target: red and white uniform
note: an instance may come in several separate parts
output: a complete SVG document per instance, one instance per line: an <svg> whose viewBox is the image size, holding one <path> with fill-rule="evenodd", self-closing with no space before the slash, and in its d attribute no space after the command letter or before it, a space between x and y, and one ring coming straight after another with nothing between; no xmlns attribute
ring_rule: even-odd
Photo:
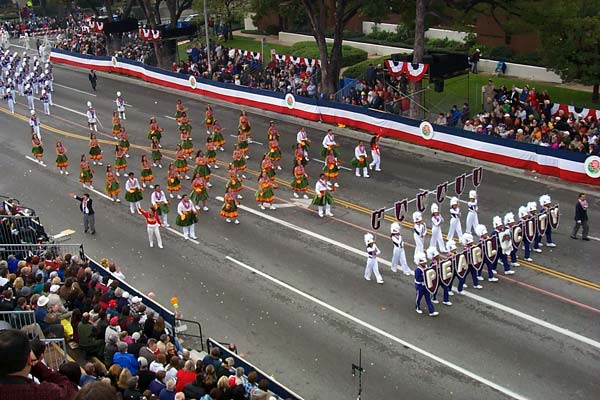
<svg viewBox="0 0 600 400"><path fill-rule="evenodd" d="M159 227L163 225L158 214L154 212L152 213L139 209L137 210L145 217L147 224L147 230L150 247L153 247L153 240L155 236L159 248L163 248L162 241Z"/></svg>

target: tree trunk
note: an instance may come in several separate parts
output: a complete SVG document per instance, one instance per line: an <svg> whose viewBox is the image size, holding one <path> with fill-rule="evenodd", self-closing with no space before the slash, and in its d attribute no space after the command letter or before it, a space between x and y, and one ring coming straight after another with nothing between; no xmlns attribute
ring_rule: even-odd
<svg viewBox="0 0 600 400"><path fill-rule="evenodd" d="M593 103L598 103L599 101L599 95L600 83L599 85L598 83L593 85L592 100Z"/></svg>
<svg viewBox="0 0 600 400"><path fill-rule="evenodd" d="M425 50L425 18L428 6L429 0L417 0L416 3L415 30L415 36L413 56L413 63L420 63L422 62ZM411 82L410 88L412 101L410 105L409 117L415 119L421 119L422 111L422 81Z"/></svg>
<svg viewBox="0 0 600 400"><path fill-rule="evenodd" d="M126 19L130 16L134 0L127 0L125 7L123 11L123 19Z"/></svg>
<svg viewBox="0 0 600 400"><path fill-rule="evenodd" d="M47 0L40 0L41 15L44 16L48 15L47 14Z"/></svg>

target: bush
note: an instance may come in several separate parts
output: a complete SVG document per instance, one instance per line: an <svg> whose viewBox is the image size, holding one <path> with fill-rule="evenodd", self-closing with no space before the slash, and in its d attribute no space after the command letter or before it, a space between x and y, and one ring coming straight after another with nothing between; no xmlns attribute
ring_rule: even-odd
<svg viewBox="0 0 600 400"><path fill-rule="evenodd" d="M366 35L366 39L370 39L385 42L397 43L401 43L406 42L411 43L414 39L414 32L409 28L406 25L398 24L395 32L383 31L377 25L373 25L372 32Z"/></svg>
<svg viewBox="0 0 600 400"><path fill-rule="evenodd" d="M388 56L384 56L378 58L366 60L356 64L348 68L343 72L342 76L344 77L356 79L361 79L365 77L367 69L370 63L376 66L379 64L383 64L385 60L389 58Z"/></svg>
<svg viewBox="0 0 600 400"><path fill-rule="evenodd" d="M425 46L428 51L433 49L440 50L457 51L464 52L469 48L465 44L457 41L451 40L447 38L442 39L426 39Z"/></svg>
<svg viewBox="0 0 600 400"><path fill-rule="evenodd" d="M366 51L345 45L342 45L342 57L341 66L344 67L351 66L367 59L368 55ZM298 42L291 47L289 55L300 57L315 58L320 58L319 50L315 42L306 41L304 42ZM328 50L330 52L333 44L327 44Z"/></svg>
<svg viewBox="0 0 600 400"><path fill-rule="evenodd" d="M488 58L496 60L502 60L506 61L508 60L512 60L514 55L513 51L509 47L503 46L498 46L489 49L489 53L487 54L486 54L485 58Z"/></svg>

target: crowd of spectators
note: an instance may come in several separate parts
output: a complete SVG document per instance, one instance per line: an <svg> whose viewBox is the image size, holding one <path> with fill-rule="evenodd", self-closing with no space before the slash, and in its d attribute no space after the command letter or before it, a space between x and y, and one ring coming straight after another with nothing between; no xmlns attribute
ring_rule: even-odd
<svg viewBox="0 0 600 400"><path fill-rule="evenodd" d="M37 327L26 329L33 337L38 330L39 337L62 338L73 344L88 362L83 366L83 374L77 364L67 363L62 365L58 371L52 371L43 364L43 351L25 352L15 349L13 337L18 336L20 331L9 331L9 335L0 333L0 357L3 361L0 371L0 392L5 399L36 400L49 397L55 400L87 399L90 392L106 393L106 397L92 397L96 399L219 400L268 400L276 398L268 391L268 380L258 380L256 372L252 371L246 377L244 368L235 366L234 358L221 359L220 349L215 346L203 360L192 360L191 353L180 345L163 318L142 303L141 298L133 296L119 287L119 283L92 271L87 262L74 255L56 256L46 252L45 256L31 256L20 260L12 254L0 261L0 311L34 311ZM125 279L124 275L116 265L104 259L100 262L116 276ZM29 373L41 383L35 382L28 378ZM29 347L40 348L36 343ZM21 361L13 361L21 356Z"/></svg>

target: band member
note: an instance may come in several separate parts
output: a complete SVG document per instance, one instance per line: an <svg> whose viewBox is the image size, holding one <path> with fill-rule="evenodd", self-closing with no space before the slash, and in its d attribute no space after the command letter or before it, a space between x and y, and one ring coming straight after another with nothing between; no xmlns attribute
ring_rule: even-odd
<svg viewBox="0 0 600 400"><path fill-rule="evenodd" d="M251 125L249 119L245 110L241 110L240 113L238 128L238 131L244 132L247 139L247 140L251 141Z"/></svg>
<svg viewBox="0 0 600 400"><path fill-rule="evenodd" d="M164 226L168 228L170 226L168 223L168 214L170 210L169 203L164 193L161 189L160 185L155 185L154 190L151 196L151 202L153 209L155 209L156 213L160 216Z"/></svg>
<svg viewBox="0 0 600 400"><path fill-rule="evenodd" d="M175 153L176 159L173 164L177 172L184 174L185 179L190 179L189 175L186 173L190 170L186 160L186 155L181 145L182 144L177 144Z"/></svg>
<svg viewBox="0 0 600 400"><path fill-rule="evenodd" d="M115 172L117 176L120 176L120 172L123 171L124 176L125 175L125 171L127 167L127 161L125 157L125 153L117 144L115 147L115 168L116 172Z"/></svg>
<svg viewBox="0 0 600 400"><path fill-rule="evenodd" d="M130 156L128 152L130 148L130 143L128 139L128 135L125 129L122 126L121 131L119 137L120 138L119 143L119 148L123 151L126 158L129 158Z"/></svg>
<svg viewBox="0 0 600 400"><path fill-rule="evenodd" d="M223 146L226 142L222 133L223 129L219 122L215 118L214 123L212 129L212 133L211 138L215 147L217 147L220 151L224 151L224 147Z"/></svg>
<svg viewBox="0 0 600 400"><path fill-rule="evenodd" d="M151 151L152 165L155 167L162 168L161 159L162 161L162 155L160 149L160 145L157 138L156 137L152 139L151 147Z"/></svg>
<svg viewBox="0 0 600 400"><path fill-rule="evenodd" d="M401 233L401 226L398 222L394 222L391 226L391 238L393 245L393 252L391 264L391 270L396 273L398 269L398 265L401 265L404 275L410 275L412 272L407 262L404 248L404 244L403 239Z"/></svg>
<svg viewBox="0 0 600 400"><path fill-rule="evenodd" d="M168 173L167 190L171 199L175 197L173 193L179 192L181 189L181 185L180 181L181 177L179 173L176 169L173 163L170 163L168 167ZM181 197L178 193L177 198L180 199Z"/></svg>
<svg viewBox="0 0 600 400"><path fill-rule="evenodd" d="M492 235L498 238L498 255L493 264L493 268L497 273L497 265L499 260L501 260L503 264L504 268L504 275L511 275L515 273L514 271L510 269L510 265L508 259L508 255L512 250L512 243L510 231L503 223L501 217L495 216L493 219L494 232L493 230Z"/></svg>
<svg viewBox="0 0 600 400"><path fill-rule="evenodd" d="M40 98L41 104L42 102L44 112L46 115L50 115L50 99L46 90L42 90Z"/></svg>
<svg viewBox="0 0 600 400"><path fill-rule="evenodd" d="M473 245L474 241L472 234L468 233L464 233L461 239L461 243L467 251L468 272L461 279L459 275L458 294L464 294L462 289L468 287L465 283L468 275L471 274L473 287L476 289L482 289L484 286L480 285L477 272L472 263L472 259L470 254L470 250Z"/></svg>
<svg viewBox="0 0 600 400"><path fill-rule="evenodd" d="M484 257L484 262L487 268L488 274L488 282L497 282L498 278L495 277L492 263L487 260L487 257ZM475 233L479 236L480 240L486 240L489 236L487 229L484 225L480 224L475 227ZM483 268L478 272L478 280L483 280L483 277L481 275Z"/></svg>
<svg viewBox="0 0 600 400"><path fill-rule="evenodd" d="M29 120L29 124L35 134L41 139L40 126L40 121L36 114L35 110L31 110L30 112L31 116Z"/></svg>
<svg viewBox="0 0 600 400"><path fill-rule="evenodd" d="M42 160L43 156L43 150L42 143L40 139L36 133L32 131L32 154L37 162L41 164L43 164Z"/></svg>
<svg viewBox="0 0 600 400"><path fill-rule="evenodd" d="M427 233L427 229L426 225L423 221L421 212L415 211L412 216L413 218L413 236L415 243L415 255L418 253L424 253L424 243L425 237Z"/></svg>
<svg viewBox="0 0 600 400"><path fill-rule="evenodd" d="M201 176L199 172L195 172L191 183L192 189L190 194L190 198L198 208L201 201L202 203L202 208L204 211L208 211L208 208L206 204L208 198L207 183L203 177Z"/></svg>
<svg viewBox="0 0 600 400"><path fill-rule="evenodd" d="M24 89L24 93L27 98L28 108L32 110L36 109L35 108L33 93L33 89L29 83L27 83Z"/></svg>
<svg viewBox="0 0 600 400"><path fill-rule="evenodd" d="M157 212L153 208L149 208L147 212L140 207L138 207L138 212L143 215L146 220L147 224L147 231L149 242L150 247L153 248L154 237L156 238L157 244L159 248L163 248L161 235L160 232L160 226L162 226L161 220Z"/></svg>
<svg viewBox="0 0 600 400"><path fill-rule="evenodd" d="M539 199L539 203L541 207L540 212L546 211L548 218L550 218L551 198L549 195L542 195ZM552 240L552 227L548 222L545 233L546 241L546 247L556 247L556 244ZM534 244L534 248L538 248L544 244L541 243L542 237L541 235L537 235Z"/></svg>
<svg viewBox="0 0 600 400"><path fill-rule="evenodd" d="M258 189L255 194L255 198L261 209L264 210L266 209L265 205L269 206L270 210L275 210L276 208L273 204L274 198L273 185L270 179L265 171L262 171L258 179Z"/></svg>
<svg viewBox="0 0 600 400"><path fill-rule="evenodd" d="M447 236L448 240L453 239L455 232L460 240L463 234L461 224L461 213L460 209L459 200L457 197L452 197L450 200L450 224L448 234Z"/></svg>
<svg viewBox="0 0 600 400"><path fill-rule="evenodd" d="M364 273L364 280L371 281L371 275L374 274L376 278L376 282L379 284L383 284L384 282L381 275L379 271L377 257L381 252L377 246L375 242L375 238L370 232L364 235L365 246L366 244L367 261Z"/></svg>
<svg viewBox="0 0 600 400"><path fill-rule="evenodd" d="M198 211L192 202L187 194L184 194L181 200L178 205L177 210L178 215L176 221L176 225L182 227L185 240L190 239L198 239L195 235L195 223L198 221L197 216Z"/></svg>
<svg viewBox="0 0 600 400"><path fill-rule="evenodd" d="M12 115L13 113L14 115L15 97L14 92L11 88L7 88L6 91L5 99L7 100L8 108Z"/></svg>
<svg viewBox="0 0 600 400"><path fill-rule="evenodd" d="M122 126L121 121L119 117L119 113L116 111L113 112L112 121L112 133L114 137L115 140L119 140L119 136L121 132Z"/></svg>
<svg viewBox="0 0 600 400"><path fill-rule="evenodd" d="M441 226L444 220L440 214L438 205L434 202L431 206L431 211L432 215L431 220L432 221L431 232L430 247L436 248L439 247L439 252L446 253L442 234L442 230Z"/></svg>
<svg viewBox="0 0 600 400"><path fill-rule="evenodd" d="M371 138L370 143L371 154L373 161L369 165L369 167L372 171L375 166L375 171L380 172L381 170L380 165L381 161L380 152L380 146L379 144L381 137L380 135L376 135Z"/></svg>
<svg viewBox="0 0 600 400"><path fill-rule="evenodd" d="M212 168L219 169L218 165L217 164L217 156L216 147L213 142L211 137L209 136L206 140L206 158L209 168L210 168L212 163Z"/></svg>
<svg viewBox="0 0 600 400"><path fill-rule="evenodd" d="M212 184L209 182L211 174L211 171L209 167L207 158L202 150L200 150L196 153L195 162L196 166L193 172L193 175L199 174L199 176L205 180L207 187L212 187Z"/></svg>
<svg viewBox="0 0 600 400"><path fill-rule="evenodd" d="M120 192L120 186L118 181L114 173L110 164L108 164L106 170L106 182L105 189L106 193L110 196L113 202L120 202L120 199L118 199L118 195Z"/></svg>
<svg viewBox="0 0 600 400"><path fill-rule="evenodd" d="M311 203L318 206L318 211L319 217L324 218L323 207L325 207L325 215L329 216L333 216L331 210L331 206L333 203L333 198L330 193L331 187L330 183L325 180L325 174L321 173L315 185L315 194Z"/></svg>
<svg viewBox="0 0 600 400"><path fill-rule="evenodd" d="M431 300L431 297L429 292L425 286L425 278L424 273L426 268L427 260L426 255L422 252L417 252L414 257L417 267L415 270L414 281L416 293L416 298L415 309L418 314L422 314L421 305L421 301L424 296L430 317L434 317L439 315L439 312L435 311L435 309Z"/></svg>
<svg viewBox="0 0 600 400"><path fill-rule="evenodd" d="M531 257L531 242L528 240L527 235L523 235L524 260L529 262L533 261ZM529 218L529 215L528 210L526 206L521 206L518 210L518 212L520 220L524 221L524 225L526 222Z"/></svg>
<svg viewBox="0 0 600 400"><path fill-rule="evenodd" d="M469 193L469 201L467 202L468 212L466 222L466 232L471 233L474 228L479 224L478 217L478 205L477 194L475 190L471 190Z"/></svg>
<svg viewBox="0 0 600 400"><path fill-rule="evenodd" d="M297 134L296 143L300 146L304 153L304 157L308 162L309 160L308 155L308 151L310 147L310 141L308 138L307 132L303 126Z"/></svg>
<svg viewBox="0 0 600 400"><path fill-rule="evenodd" d="M181 125L181 120L183 113L185 113L187 110L188 109L184 107L181 100L179 99L178 98L176 105L176 111L175 118L179 125L180 123Z"/></svg>
<svg viewBox="0 0 600 400"><path fill-rule="evenodd" d="M325 164L323 168L324 174L327 178L333 185L334 188L339 188L339 184L337 180L339 173L339 169L340 163L338 159L335 155L334 149L329 149L326 154L325 160Z"/></svg>
<svg viewBox="0 0 600 400"><path fill-rule="evenodd" d="M226 192L230 192L236 194L237 199L241 199L243 198L240 193L243 188L242 179L239 178L238 173L233 163L229 164L228 176L229 178L226 185Z"/></svg>
<svg viewBox="0 0 600 400"><path fill-rule="evenodd" d="M87 116L88 126L90 130L97 131L97 117L95 109L92 106L92 104L89 100L87 103L87 110L86 114Z"/></svg>
<svg viewBox="0 0 600 400"><path fill-rule="evenodd" d="M68 162L68 158L66 154L67 152L66 148L64 147L61 141L57 141L56 144L56 166L59 170L61 174L69 175L69 172L67 170L69 164Z"/></svg>
<svg viewBox="0 0 600 400"><path fill-rule="evenodd" d="M233 153L233 165L236 169L236 171L240 172L242 178L247 178L244 174L244 172L247 168L245 159L242 152L240 150L237 145L235 145Z"/></svg>
<svg viewBox="0 0 600 400"><path fill-rule="evenodd" d="M122 96L120 91L117 91L117 97L115 101L117 107L117 111L119 115L119 116L122 120L126 120L125 109L125 101Z"/></svg>
<svg viewBox="0 0 600 400"><path fill-rule="evenodd" d="M306 157L306 153L301 144L297 142L294 152L294 165L296 165L300 161L301 165L306 166L308 163L308 158Z"/></svg>
<svg viewBox="0 0 600 400"><path fill-rule="evenodd" d="M92 184L93 180L93 172L87 160L85 155L82 155L80 159L80 173L79 180L81 184L82 182L83 187L89 186L87 187L93 188Z"/></svg>
<svg viewBox="0 0 600 400"><path fill-rule="evenodd" d="M159 147L163 147L160 144L160 140L162 139L162 135L163 129L158 124L156 118L152 117L150 120L148 134L148 140L154 141L155 138L156 140L159 145Z"/></svg>
<svg viewBox="0 0 600 400"><path fill-rule="evenodd" d="M205 124L207 136L211 134L211 129L214 123L214 115L213 110L211 105L210 104L206 106L205 119Z"/></svg>
<svg viewBox="0 0 600 400"><path fill-rule="evenodd" d="M427 257L431 263L430 265L433 265L441 260L439 253L435 247L428 248L426 253ZM452 306L452 303L449 301L450 291L448 287L442 285L443 295L443 304L447 306ZM437 304L440 302L436 299L437 291L432 297L432 303Z"/></svg>
<svg viewBox="0 0 600 400"><path fill-rule="evenodd" d="M351 164L355 169L355 175L360 178L361 174L360 172L362 169L362 176L366 178L370 177L368 173L367 162L367 154L366 149L363 142L359 140L357 145L354 151L355 157L351 160Z"/></svg>
<svg viewBox="0 0 600 400"><path fill-rule="evenodd" d="M224 203L221 209L220 216L226 219L226 222L230 223L233 219L235 224L239 224L238 215L238 208L239 202L236 200L235 195L231 188L227 188L224 197Z"/></svg>
<svg viewBox="0 0 600 400"><path fill-rule="evenodd" d="M247 133L241 130L238 131L237 140L237 145L246 160L250 158L248 154L249 149Z"/></svg>
<svg viewBox="0 0 600 400"><path fill-rule="evenodd" d="M301 193L303 194L303 198L307 199L309 198L306 193L308 189L308 175L305 171L304 167L302 164L301 160L297 160L297 164L293 170L293 175L294 177L290 184L291 189L292 187L294 197L299 198L299 194Z"/></svg>
<svg viewBox="0 0 600 400"><path fill-rule="evenodd" d="M102 166L103 164L101 160L102 160L103 156L102 151L100 148L98 140L95 133L91 133L90 135L89 148L89 154L90 158L92 161L93 165L98 165Z"/></svg>
<svg viewBox="0 0 600 400"><path fill-rule="evenodd" d="M339 158L340 155L338 150L337 149L338 145L335 140L334 132L330 129L329 129L322 142L322 147L321 154L324 158L326 156L329 150L332 150L335 157Z"/></svg>
<svg viewBox="0 0 600 400"><path fill-rule="evenodd" d="M191 132L187 130L180 130L180 143L181 147L183 150L184 154L190 158L191 160L194 149L191 136Z"/></svg>
<svg viewBox="0 0 600 400"><path fill-rule="evenodd" d="M149 161L146 154L142 154L140 166L141 166L140 180L142 181L142 185L145 189L147 185L148 182L149 187L153 189L153 185L151 183L153 180L153 175L150 162Z"/></svg>
<svg viewBox="0 0 600 400"><path fill-rule="evenodd" d="M511 237L512 235L512 228L515 224L515 220L514 215L511 211L504 216L504 221L503 221L506 228L511 232ZM512 267L519 267L520 265L517 260L517 254L518 248L517 248L513 245L511 250L510 253L510 262Z"/></svg>
<svg viewBox="0 0 600 400"><path fill-rule="evenodd" d="M277 128L274 121L271 120L269 123L269 127L267 132L268 136L268 141L274 140L279 141L280 137L280 133Z"/></svg>
<svg viewBox="0 0 600 400"><path fill-rule="evenodd" d="M143 199L142 192L138 179L135 177L133 172L130 172L126 181L125 187L126 187L125 199L130 203L130 210L132 214L135 213L140 206L139 202Z"/></svg>

